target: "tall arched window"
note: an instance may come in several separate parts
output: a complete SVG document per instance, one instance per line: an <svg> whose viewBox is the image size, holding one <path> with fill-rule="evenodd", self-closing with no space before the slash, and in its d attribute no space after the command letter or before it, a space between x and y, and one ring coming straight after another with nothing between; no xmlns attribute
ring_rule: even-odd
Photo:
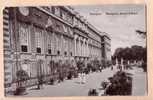
<svg viewBox="0 0 153 100"><path fill-rule="evenodd" d="M52 36L50 32L48 32L47 35L47 44L48 54L51 54L51 42L52 44L51 40L52 42L52 37L50 36Z"/></svg>
<svg viewBox="0 0 153 100"><path fill-rule="evenodd" d="M41 29L37 28L35 28L35 37L36 51L37 53L41 53L42 51L42 45L43 39L42 41L43 36L42 38L42 33Z"/></svg>
<svg viewBox="0 0 153 100"><path fill-rule="evenodd" d="M28 25L23 23L20 23L19 26L19 37L21 48L21 52L28 52L28 48L29 42L28 44L29 40L28 42L29 38L29 31L30 33L29 29L30 29Z"/></svg>

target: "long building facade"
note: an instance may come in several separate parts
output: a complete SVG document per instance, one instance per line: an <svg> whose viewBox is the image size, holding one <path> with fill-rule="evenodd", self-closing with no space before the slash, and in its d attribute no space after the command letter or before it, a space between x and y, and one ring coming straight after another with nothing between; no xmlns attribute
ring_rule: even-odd
<svg viewBox="0 0 153 100"><path fill-rule="evenodd" d="M110 47L110 40L109 36L105 35L100 32L86 20L75 11L72 7L64 6L54 6L44 7L13 7L5 8L3 12L3 19L4 41L4 60L5 78L4 83L5 81L5 88L10 87L12 83L16 81L16 73L20 68L24 69L33 80L29 80L31 84L36 81L35 77L37 76L38 63L41 62L42 70L43 75L49 75L50 71L51 71L50 66L50 62L52 61L56 62L61 61L68 61L71 63L75 62L79 60L89 61L95 59L101 60L103 59L107 60L111 60L109 53L111 52ZM103 38L106 37L106 39ZM108 56L105 55L108 54Z"/></svg>
<svg viewBox="0 0 153 100"><path fill-rule="evenodd" d="M111 46L110 42L111 44L111 39L109 35L107 33L103 32L103 34L102 38L101 38L103 42L102 43L102 58L105 58L106 61L111 61Z"/></svg>

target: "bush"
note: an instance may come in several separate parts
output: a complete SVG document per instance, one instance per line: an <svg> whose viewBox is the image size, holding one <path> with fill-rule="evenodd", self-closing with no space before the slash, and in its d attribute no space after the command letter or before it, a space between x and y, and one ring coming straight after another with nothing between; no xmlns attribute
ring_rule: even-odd
<svg viewBox="0 0 153 100"><path fill-rule="evenodd" d="M121 71L118 71L114 76L109 78L111 84L107 87L109 88L106 88L106 93L105 91L106 95L131 95L132 89L132 78L129 76L132 75Z"/></svg>
<svg viewBox="0 0 153 100"><path fill-rule="evenodd" d="M101 63L102 69L106 68L107 64L106 66L106 61L103 59L102 61L101 59Z"/></svg>
<svg viewBox="0 0 153 100"><path fill-rule="evenodd" d="M26 86L23 84L29 77L27 72L21 69L22 70L20 70L16 72L17 80L17 87L15 92L14 95L20 95L24 94L26 90Z"/></svg>
<svg viewBox="0 0 153 100"><path fill-rule="evenodd" d="M29 77L27 72L23 70L19 70L19 72L18 70L16 74L17 76L17 80L20 81L26 81Z"/></svg>
<svg viewBox="0 0 153 100"><path fill-rule="evenodd" d="M147 70L147 66L146 62L143 62L141 68L142 66L143 71L146 72Z"/></svg>
<svg viewBox="0 0 153 100"><path fill-rule="evenodd" d="M65 69L67 66L64 62L64 65L61 60L58 62L58 64L57 69L58 67L58 73L59 77L58 78L59 82L64 81L64 77L65 77L64 73Z"/></svg>
<svg viewBox="0 0 153 100"><path fill-rule="evenodd" d="M88 96L98 96L98 91L97 93L96 89L90 89L88 93Z"/></svg>
<svg viewBox="0 0 153 100"><path fill-rule="evenodd" d="M106 61L106 66L109 67L113 64L112 63L111 61Z"/></svg>
<svg viewBox="0 0 153 100"><path fill-rule="evenodd" d="M77 64L77 68L79 72L83 72L85 65L83 61L78 61Z"/></svg>
<svg viewBox="0 0 153 100"><path fill-rule="evenodd" d="M52 78L50 78L49 83L51 85L55 84L54 83L54 79Z"/></svg>
<svg viewBox="0 0 153 100"><path fill-rule="evenodd" d="M95 59L91 62L93 63L92 70L93 72L96 71L100 70L101 64L99 60L97 59Z"/></svg>
<svg viewBox="0 0 153 100"><path fill-rule="evenodd" d="M88 71L91 71L92 67L91 61L90 63L87 63L87 67Z"/></svg>

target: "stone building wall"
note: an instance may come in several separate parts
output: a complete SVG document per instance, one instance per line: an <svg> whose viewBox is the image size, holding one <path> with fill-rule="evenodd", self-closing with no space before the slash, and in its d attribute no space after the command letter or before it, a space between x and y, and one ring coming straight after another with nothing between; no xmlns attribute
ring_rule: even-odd
<svg viewBox="0 0 153 100"><path fill-rule="evenodd" d="M84 61L91 60L98 58L99 60L103 59L102 53L103 48L101 38L102 37L92 26L85 22L74 13L74 11L62 6L49 7L29 7L13 8L5 9L4 12L3 22L4 24L4 52L5 82L6 84L10 83L15 82L16 78L16 70L23 69L28 72L28 75L32 78L38 77L37 76L38 65L41 60L42 74L45 75L49 75L51 71L50 66L50 62L53 61L57 62L61 60L63 63L67 60L71 62L71 61L86 60ZM10 60L8 60L11 59L11 63Z"/></svg>

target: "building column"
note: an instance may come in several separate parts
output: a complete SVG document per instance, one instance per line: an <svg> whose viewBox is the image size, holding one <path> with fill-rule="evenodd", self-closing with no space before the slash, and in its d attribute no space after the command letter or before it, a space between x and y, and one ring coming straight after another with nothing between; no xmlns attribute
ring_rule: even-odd
<svg viewBox="0 0 153 100"><path fill-rule="evenodd" d="M78 41L79 47L78 48L80 48L80 49L78 49L78 53L79 57L81 54L81 39L82 38L78 37Z"/></svg>
<svg viewBox="0 0 153 100"><path fill-rule="evenodd" d="M81 55L83 58L83 40L82 37L80 43L81 41Z"/></svg>
<svg viewBox="0 0 153 100"><path fill-rule="evenodd" d="M87 45L87 41L86 39L85 51L85 56L87 57L88 56L87 54L88 50L87 47L88 43Z"/></svg>
<svg viewBox="0 0 153 100"><path fill-rule="evenodd" d="M87 55L89 58L89 40L87 40Z"/></svg>
<svg viewBox="0 0 153 100"><path fill-rule="evenodd" d="M64 54L65 50L67 53L67 49L66 51L63 46L63 43L64 39L62 34L61 36L60 40L61 38L60 47L60 52L62 55L62 57L66 56ZM66 43L64 44L68 45ZM66 42L66 38L65 41Z"/></svg>
<svg viewBox="0 0 153 100"><path fill-rule="evenodd" d="M85 44L86 40L84 37L83 42L83 55L85 58L85 52L86 52L85 48Z"/></svg>
<svg viewBox="0 0 153 100"><path fill-rule="evenodd" d="M56 46L56 42L55 37L55 33L53 31L52 36L52 50L53 52L51 53L55 55L56 53L56 48L55 50Z"/></svg>
<svg viewBox="0 0 153 100"><path fill-rule="evenodd" d="M77 45L77 35L75 35L74 40L74 54L76 57L77 53L77 49L76 51L77 47L76 49Z"/></svg>

